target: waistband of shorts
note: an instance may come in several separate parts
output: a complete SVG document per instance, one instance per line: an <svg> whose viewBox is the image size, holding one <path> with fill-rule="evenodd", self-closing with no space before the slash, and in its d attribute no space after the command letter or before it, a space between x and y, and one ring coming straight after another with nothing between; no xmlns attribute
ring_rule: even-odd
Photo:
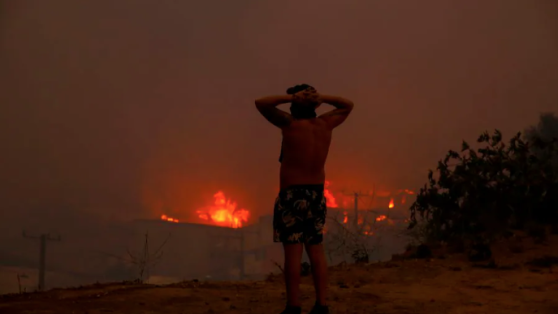
<svg viewBox="0 0 558 314"><path fill-rule="evenodd" d="M319 192L324 191L326 185L322 184L297 184L295 185L291 185L281 190L281 192L291 191L298 190L321 191Z"/></svg>

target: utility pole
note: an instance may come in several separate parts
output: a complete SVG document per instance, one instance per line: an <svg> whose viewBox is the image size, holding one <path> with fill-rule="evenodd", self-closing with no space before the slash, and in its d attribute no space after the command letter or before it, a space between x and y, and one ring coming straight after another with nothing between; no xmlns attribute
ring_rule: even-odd
<svg viewBox="0 0 558 314"><path fill-rule="evenodd" d="M245 278L246 274L245 265L245 233L242 227L238 228L238 230L240 234L240 263L239 261L240 267L240 276L241 280Z"/></svg>
<svg viewBox="0 0 558 314"><path fill-rule="evenodd" d="M359 194L358 192L354 192L354 216L355 214L354 222L354 226L355 230L358 230L358 216L359 218L358 211L358 200Z"/></svg>
<svg viewBox="0 0 558 314"><path fill-rule="evenodd" d="M374 190L371 194L367 193L358 192L348 193L343 193L346 195L352 195L354 198L354 220L353 224L356 232L357 229L358 231L358 220L359 216L358 207L358 201L359 197L364 196L370 196L374 197L375 193L375 191Z"/></svg>
<svg viewBox="0 0 558 314"><path fill-rule="evenodd" d="M60 236L55 237L51 237L50 234L42 234L39 236L31 236L27 235L25 231L22 232L23 237L31 239L40 239L40 246L39 267L38 290L42 292L45 288L45 280L46 258L46 245L47 241L61 241Z"/></svg>

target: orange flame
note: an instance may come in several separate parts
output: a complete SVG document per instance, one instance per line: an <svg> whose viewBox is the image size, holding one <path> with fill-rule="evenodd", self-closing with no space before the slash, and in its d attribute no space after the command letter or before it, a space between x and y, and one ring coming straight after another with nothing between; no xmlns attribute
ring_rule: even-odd
<svg viewBox="0 0 558 314"><path fill-rule="evenodd" d="M387 217L385 215L381 215L377 217L376 220L376 221L380 222L378 221L382 221L386 219Z"/></svg>
<svg viewBox="0 0 558 314"><path fill-rule="evenodd" d="M388 208L394 208L394 202L393 198L391 198L389 203Z"/></svg>
<svg viewBox="0 0 558 314"><path fill-rule="evenodd" d="M244 209L237 209L237 203L227 199L221 190L214 195L214 205L210 206L203 210L197 210L198 218L209 221L220 226L236 228L242 227L243 223L247 222L250 214L248 210Z"/></svg>
<svg viewBox="0 0 558 314"><path fill-rule="evenodd" d="M163 214L162 216L161 214L161 220L167 221L170 222L178 223L179 221L179 220L175 218L169 217L168 216Z"/></svg>
<svg viewBox="0 0 558 314"><path fill-rule="evenodd" d="M324 190L324 195L326 198L326 206L330 208L337 208L338 206L338 205L335 198L332 193L328 190L328 185L329 187L330 183L329 181L325 181Z"/></svg>

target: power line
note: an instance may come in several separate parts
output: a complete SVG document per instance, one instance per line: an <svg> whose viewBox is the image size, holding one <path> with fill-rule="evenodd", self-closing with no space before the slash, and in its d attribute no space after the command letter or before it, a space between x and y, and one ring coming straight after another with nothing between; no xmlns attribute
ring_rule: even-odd
<svg viewBox="0 0 558 314"><path fill-rule="evenodd" d="M45 281L46 259L46 245L47 241L62 241L60 236L55 237L51 237L50 234L42 234L39 236L28 236L24 230L22 234L24 238L35 239L40 239L40 247L39 264L38 271L39 269L38 288L39 291L43 291L45 288Z"/></svg>

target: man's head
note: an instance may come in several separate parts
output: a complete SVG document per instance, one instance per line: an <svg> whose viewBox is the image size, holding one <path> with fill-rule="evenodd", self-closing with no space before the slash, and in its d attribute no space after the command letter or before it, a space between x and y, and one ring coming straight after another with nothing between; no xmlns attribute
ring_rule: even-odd
<svg viewBox="0 0 558 314"><path fill-rule="evenodd" d="M307 119L316 117L316 113L315 110L320 104L318 100L318 95L315 89L311 86L307 84L301 84L287 89L287 94L293 95L293 100L291 104L290 110L292 115L295 119Z"/></svg>

